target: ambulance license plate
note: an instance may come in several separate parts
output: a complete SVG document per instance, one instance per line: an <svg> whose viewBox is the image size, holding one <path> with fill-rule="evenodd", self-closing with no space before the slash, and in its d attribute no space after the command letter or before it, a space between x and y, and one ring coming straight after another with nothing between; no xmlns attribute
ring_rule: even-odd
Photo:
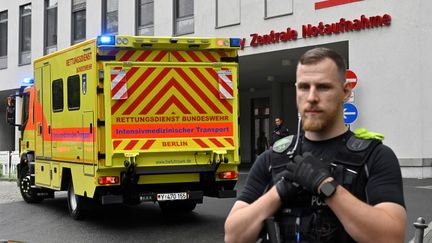
<svg viewBox="0 0 432 243"><path fill-rule="evenodd" d="M182 192L178 193L163 193L157 194L157 201L161 201L178 200L184 200L188 199L188 194L185 192Z"/></svg>

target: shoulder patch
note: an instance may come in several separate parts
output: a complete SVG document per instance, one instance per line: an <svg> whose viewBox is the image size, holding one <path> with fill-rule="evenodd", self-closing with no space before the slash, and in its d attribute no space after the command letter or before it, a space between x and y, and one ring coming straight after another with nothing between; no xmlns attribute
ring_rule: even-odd
<svg viewBox="0 0 432 243"><path fill-rule="evenodd" d="M358 138L355 136L351 136L347 142L347 147L350 151L357 152L363 151L368 148L368 147L372 141L373 140L368 139L364 139Z"/></svg>
<svg viewBox="0 0 432 243"><path fill-rule="evenodd" d="M294 135L290 135L290 136L285 137L276 141L273 145L272 150L277 153L281 153L287 149L292 143L293 141Z"/></svg>

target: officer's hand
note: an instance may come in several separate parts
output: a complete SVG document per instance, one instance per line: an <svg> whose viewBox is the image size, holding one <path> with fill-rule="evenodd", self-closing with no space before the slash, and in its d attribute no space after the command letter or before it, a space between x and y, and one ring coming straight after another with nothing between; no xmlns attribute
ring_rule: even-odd
<svg viewBox="0 0 432 243"><path fill-rule="evenodd" d="M294 161L287 165L287 179L291 180L299 184L309 191L314 194L318 194L318 188L322 181L327 178L330 177L330 173L327 164L315 157L310 153L304 153L302 156L300 155L295 156Z"/></svg>
<svg viewBox="0 0 432 243"><path fill-rule="evenodd" d="M297 188L291 184L293 183L287 179L288 173L290 173L286 170L283 171L276 175L276 182L275 186L278 193L280 197L282 204L287 204L291 199L292 201L295 197L297 192Z"/></svg>

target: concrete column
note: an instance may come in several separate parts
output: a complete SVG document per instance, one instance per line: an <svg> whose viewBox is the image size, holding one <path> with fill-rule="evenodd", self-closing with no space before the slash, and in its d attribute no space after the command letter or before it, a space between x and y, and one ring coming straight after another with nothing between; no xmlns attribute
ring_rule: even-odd
<svg viewBox="0 0 432 243"><path fill-rule="evenodd" d="M282 88L282 84L276 80L273 80L271 86L270 107L270 111L271 129L274 125L274 119L278 116L284 117L283 110L283 100L282 92L283 92Z"/></svg>

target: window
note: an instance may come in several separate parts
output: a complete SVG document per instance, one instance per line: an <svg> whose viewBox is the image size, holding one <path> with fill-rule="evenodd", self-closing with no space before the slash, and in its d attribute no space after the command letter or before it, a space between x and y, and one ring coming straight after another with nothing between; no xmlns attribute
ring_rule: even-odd
<svg viewBox="0 0 432 243"><path fill-rule="evenodd" d="M53 110L54 112L58 112L63 110L64 101L63 100L63 80L61 79L56 79L58 80L54 80L52 84L52 98Z"/></svg>
<svg viewBox="0 0 432 243"><path fill-rule="evenodd" d="M86 38L86 0L73 0L72 3L72 34L71 32L72 40L72 44L74 44L85 40Z"/></svg>
<svg viewBox="0 0 432 243"><path fill-rule="evenodd" d="M174 34L177 35L181 35L194 33L194 4L193 0L174 0L174 17L175 21L174 26Z"/></svg>
<svg viewBox="0 0 432 243"><path fill-rule="evenodd" d="M8 29L8 12L6 11L2 11L4 12L0 12L0 69L8 68L7 67L7 49Z"/></svg>
<svg viewBox="0 0 432 243"><path fill-rule="evenodd" d="M265 18L270 18L282 16L286 15L294 13L293 12L293 0L265 0Z"/></svg>
<svg viewBox="0 0 432 243"><path fill-rule="evenodd" d="M20 34L19 41L19 63L20 65L29 64L31 63L31 13L32 9L31 8L31 4L27 4L27 5L20 6L20 29L19 36Z"/></svg>
<svg viewBox="0 0 432 243"><path fill-rule="evenodd" d="M142 36L147 35L154 35L154 5L153 0L137 0L137 31L136 29L137 34Z"/></svg>
<svg viewBox="0 0 432 243"><path fill-rule="evenodd" d="M103 12L102 17L103 21L102 22L102 33L105 34L117 34L118 32L118 0L103 0Z"/></svg>
<svg viewBox="0 0 432 243"><path fill-rule="evenodd" d="M216 0L216 11L217 9L216 18L216 26L217 28L235 25L240 24L240 0Z"/></svg>
<svg viewBox="0 0 432 243"><path fill-rule="evenodd" d="M57 0L45 0L45 44L44 48L45 54L48 54L56 51L57 49Z"/></svg>
<svg viewBox="0 0 432 243"><path fill-rule="evenodd" d="M68 77L67 84L68 105L68 109L71 110L78 110L80 107L80 79L79 75L76 75Z"/></svg>

